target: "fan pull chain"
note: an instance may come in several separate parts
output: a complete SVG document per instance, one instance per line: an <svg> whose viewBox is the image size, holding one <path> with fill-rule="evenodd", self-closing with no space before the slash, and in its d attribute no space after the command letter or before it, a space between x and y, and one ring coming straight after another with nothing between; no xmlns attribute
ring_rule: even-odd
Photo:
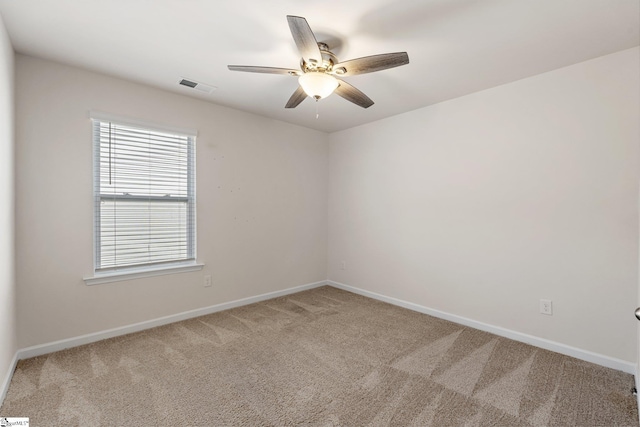
<svg viewBox="0 0 640 427"><path fill-rule="evenodd" d="M316 104L315 102L316 108L316 119L320 118L319 117L318 104L318 100L316 97Z"/></svg>

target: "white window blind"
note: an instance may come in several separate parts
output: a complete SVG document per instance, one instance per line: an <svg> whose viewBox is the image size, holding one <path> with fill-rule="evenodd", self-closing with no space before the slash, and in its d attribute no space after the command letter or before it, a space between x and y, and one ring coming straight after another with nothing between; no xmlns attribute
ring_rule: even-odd
<svg viewBox="0 0 640 427"><path fill-rule="evenodd" d="M95 272L104 272L143 267L164 267L170 264L195 261L195 136L115 122L111 120L93 118L95 223Z"/></svg>

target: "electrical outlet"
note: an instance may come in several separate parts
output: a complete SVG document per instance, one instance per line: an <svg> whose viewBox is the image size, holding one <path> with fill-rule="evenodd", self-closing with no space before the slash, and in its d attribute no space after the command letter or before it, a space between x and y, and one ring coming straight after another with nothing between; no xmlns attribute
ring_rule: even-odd
<svg viewBox="0 0 640 427"><path fill-rule="evenodd" d="M548 315L552 315L553 313L552 306L552 302L551 300L541 299L540 302L540 313L543 314Z"/></svg>
<svg viewBox="0 0 640 427"><path fill-rule="evenodd" d="M346 261L341 261L341 268L342 270L346 270Z"/></svg>
<svg viewBox="0 0 640 427"><path fill-rule="evenodd" d="M204 276L204 287L212 287L212 279L211 275L208 275Z"/></svg>

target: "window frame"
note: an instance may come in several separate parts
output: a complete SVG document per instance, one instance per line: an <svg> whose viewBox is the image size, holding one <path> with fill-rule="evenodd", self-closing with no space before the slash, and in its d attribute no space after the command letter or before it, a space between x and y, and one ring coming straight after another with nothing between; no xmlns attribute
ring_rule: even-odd
<svg viewBox="0 0 640 427"><path fill-rule="evenodd" d="M84 278L85 284L90 285L147 277L201 270L204 265L197 262L196 201L196 143L197 131L190 129L164 126L153 123L116 116L95 111L91 111L89 115L91 124L92 166L93 232L93 275ZM178 196L167 198L155 196L142 196L125 194L119 195L106 194L97 192L100 185L100 161L99 138L96 133L101 123L108 123L141 129L145 131L176 134L188 138L187 149L187 168L188 172L187 185L187 196ZM140 265L126 265L104 268L100 266L101 244L100 203L102 199L113 200L131 200L158 201L182 203L186 202L187 218L186 228L187 250L187 259L178 259Z"/></svg>

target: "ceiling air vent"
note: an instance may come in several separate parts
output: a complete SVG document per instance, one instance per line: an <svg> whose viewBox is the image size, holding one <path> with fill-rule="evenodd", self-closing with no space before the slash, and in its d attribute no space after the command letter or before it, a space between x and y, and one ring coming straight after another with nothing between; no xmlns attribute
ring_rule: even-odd
<svg viewBox="0 0 640 427"><path fill-rule="evenodd" d="M182 79L179 83L179 84L193 88L194 88L198 85L196 84L198 83L184 79Z"/></svg>
<svg viewBox="0 0 640 427"><path fill-rule="evenodd" d="M216 88L216 87L197 82L190 79L182 78L181 79L178 83L181 85L198 90L199 91L206 93L212 93Z"/></svg>

